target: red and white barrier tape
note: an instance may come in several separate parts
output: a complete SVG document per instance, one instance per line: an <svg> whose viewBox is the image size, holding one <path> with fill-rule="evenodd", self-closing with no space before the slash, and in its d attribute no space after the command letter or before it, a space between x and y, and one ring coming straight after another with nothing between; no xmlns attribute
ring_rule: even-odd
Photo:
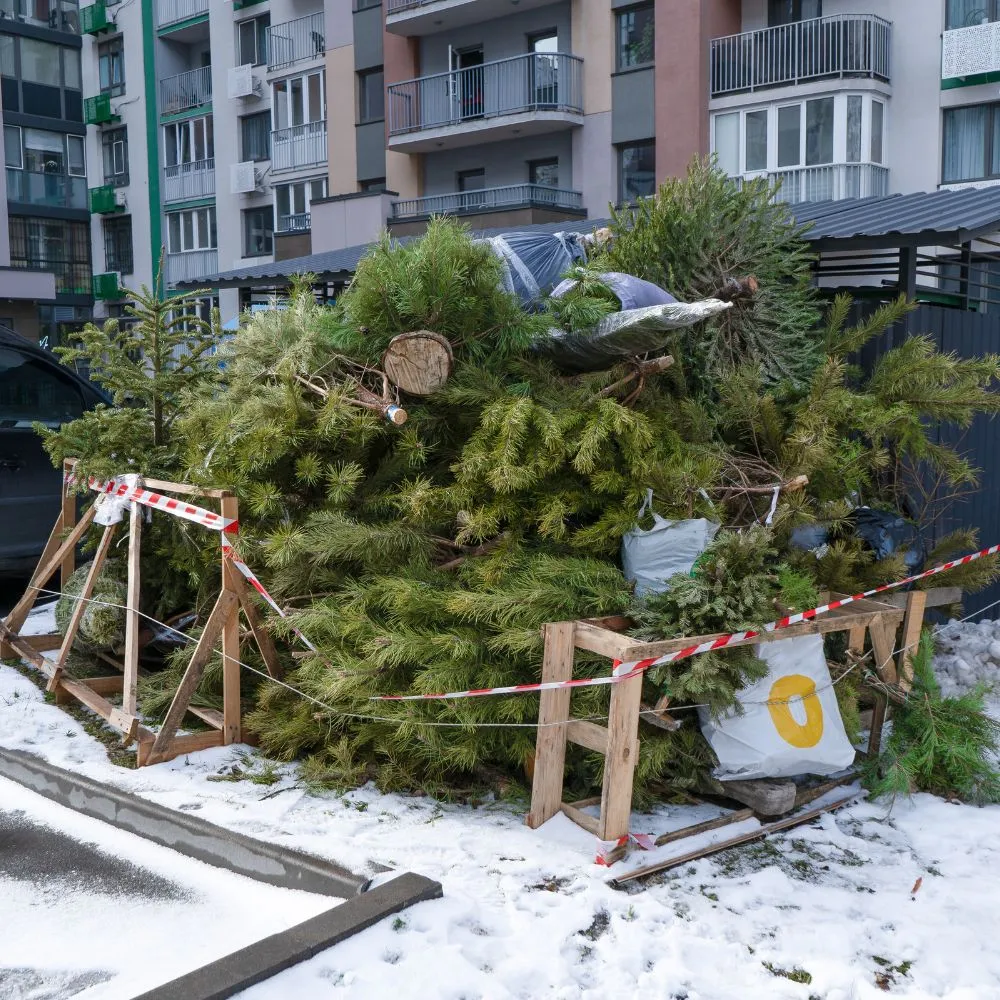
<svg viewBox="0 0 1000 1000"><path fill-rule="evenodd" d="M654 658L628 662L615 661L611 675L562 681L534 683L434 694L388 695L373 696L370 700L404 701L455 699L497 695L516 694L613 684L632 678L653 667L713 651L800 623L849 604L941 573L1000 552L1000 545L994 545L894 582L881 585L865 592L842 598L809 610L791 615L765 625L760 630L748 630L722 635L714 639Z"/></svg>

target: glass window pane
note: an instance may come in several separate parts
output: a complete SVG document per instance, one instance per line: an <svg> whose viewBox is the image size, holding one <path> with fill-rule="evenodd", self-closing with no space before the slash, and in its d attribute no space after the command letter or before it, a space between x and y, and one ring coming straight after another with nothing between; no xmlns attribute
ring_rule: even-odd
<svg viewBox="0 0 1000 1000"><path fill-rule="evenodd" d="M846 146L846 161L852 163L861 161L862 137L862 112L863 100L861 96L853 95L847 97L847 123Z"/></svg>
<svg viewBox="0 0 1000 1000"><path fill-rule="evenodd" d="M5 35L0 35L0 74L11 77L16 77L15 48L16 42L15 40L16 36L3 34Z"/></svg>
<svg viewBox="0 0 1000 1000"><path fill-rule="evenodd" d="M834 98L823 98L806 102L806 166L831 163L833 158Z"/></svg>
<svg viewBox="0 0 1000 1000"><path fill-rule="evenodd" d="M21 168L23 163L22 159L21 140L21 132L19 128L15 126L4 125L5 164L10 167Z"/></svg>
<svg viewBox="0 0 1000 1000"><path fill-rule="evenodd" d="M617 68L620 70L652 63L654 59L654 8L652 3L617 14Z"/></svg>
<svg viewBox="0 0 1000 1000"><path fill-rule="evenodd" d="M305 120L304 94L303 81L300 77L289 81L290 85L290 124L293 125L303 124Z"/></svg>
<svg viewBox="0 0 1000 1000"><path fill-rule="evenodd" d="M255 18L239 22L239 54L240 64L257 64L257 31Z"/></svg>
<svg viewBox="0 0 1000 1000"><path fill-rule="evenodd" d="M944 111L944 133L943 182L951 182L978 179L985 177L987 107L981 106L966 108L950 109Z"/></svg>
<svg viewBox="0 0 1000 1000"><path fill-rule="evenodd" d="M291 186L292 196L292 210L294 214L302 214L307 210L306 195L306 185L304 181Z"/></svg>
<svg viewBox="0 0 1000 1000"><path fill-rule="evenodd" d="M884 118L884 104L879 101L872 101L871 137L871 161L879 164L883 162L883 140Z"/></svg>
<svg viewBox="0 0 1000 1000"><path fill-rule="evenodd" d="M32 171L50 173L66 173L65 139L63 134L36 129L23 129L26 168Z"/></svg>
<svg viewBox="0 0 1000 1000"><path fill-rule="evenodd" d="M745 117L746 143L746 171L752 171L767 170L767 122L768 114L766 110L747 113Z"/></svg>
<svg viewBox="0 0 1000 1000"><path fill-rule="evenodd" d="M655 193L655 147L652 141L619 148L620 191L619 198L622 203L628 203Z"/></svg>
<svg viewBox="0 0 1000 1000"><path fill-rule="evenodd" d="M321 74L310 74L307 79L308 89L308 107L306 121L313 122L322 121L324 116L321 81L322 79Z"/></svg>
<svg viewBox="0 0 1000 1000"><path fill-rule="evenodd" d="M3 427L28 429L37 420L52 429L83 414L83 401L80 392L68 381L60 377L46 365L11 348L0 348L0 423Z"/></svg>
<svg viewBox="0 0 1000 1000"><path fill-rule="evenodd" d="M310 190L309 194L310 202L323 198L326 194L326 178L310 181Z"/></svg>
<svg viewBox="0 0 1000 1000"><path fill-rule="evenodd" d="M777 167L783 167L798 166L801 162L800 130L801 114L801 106L797 104L778 108L778 146Z"/></svg>
<svg viewBox="0 0 1000 1000"><path fill-rule="evenodd" d="M85 155L85 148L84 138L80 136L68 135L67 140L69 171L70 175L81 176L86 176Z"/></svg>
<svg viewBox="0 0 1000 1000"><path fill-rule="evenodd" d="M172 253L176 253L182 250L180 213L175 213L168 216L168 251Z"/></svg>
<svg viewBox="0 0 1000 1000"><path fill-rule="evenodd" d="M206 157L210 159L214 157L214 120L212 116L205 118L205 149Z"/></svg>
<svg viewBox="0 0 1000 1000"><path fill-rule="evenodd" d="M714 151L718 158L719 165L729 176L736 176L740 174L739 148L740 114L736 112L716 115L714 119Z"/></svg>
<svg viewBox="0 0 1000 1000"><path fill-rule="evenodd" d="M257 30L257 63L262 64L267 63L267 30L270 25L270 14L265 14L255 19Z"/></svg>
<svg viewBox="0 0 1000 1000"><path fill-rule="evenodd" d="M22 36L20 40L21 64L21 76L26 81L40 83L57 84L61 77L59 46Z"/></svg>
<svg viewBox="0 0 1000 1000"><path fill-rule="evenodd" d="M190 211L181 213L183 235L182 236L182 248L185 250L190 250L196 247L194 231L194 213Z"/></svg>
<svg viewBox="0 0 1000 1000"><path fill-rule="evenodd" d="M540 186L556 188L559 186L559 159L549 159L529 162L529 183Z"/></svg>
<svg viewBox="0 0 1000 1000"><path fill-rule="evenodd" d="M209 225L208 246L211 248L217 248L217 237L216 212L214 207L209 207L208 212Z"/></svg>
<svg viewBox="0 0 1000 1000"><path fill-rule="evenodd" d="M288 81L281 81L274 84L273 91L273 103L274 125L275 130L281 130L289 126L288 113Z"/></svg>
<svg viewBox="0 0 1000 1000"><path fill-rule="evenodd" d="M179 143L178 156L179 162L184 163L190 162L192 157L191 152L191 127L190 123L186 122L178 126L178 137Z"/></svg>
<svg viewBox="0 0 1000 1000"><path fill-rule="evenodd" d="M62 47L64 70L64 86L71 89L82 89L80 49L67 47Z"/></svg>
<svg viewBox="0 0 1000 1000"><path fill-rule="evenodd" d="M990 21L988 0L948 0L946 7L946 30L974 26Z"/></svg>

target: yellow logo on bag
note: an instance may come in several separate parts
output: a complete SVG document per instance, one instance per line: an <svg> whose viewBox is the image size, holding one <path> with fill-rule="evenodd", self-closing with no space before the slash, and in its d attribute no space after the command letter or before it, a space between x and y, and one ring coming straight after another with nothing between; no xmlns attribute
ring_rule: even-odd
<svg viewBox="0 0 1000 1000"><path fill-rule="evenodd" d="M778 678L771 687L768 699L768 709L777 732L787 743L798 748L810 748L818 744L823 735L824 724L822 707L816 694L816 685L812 679L803 675L793 674ZM806 713L806 723L799 723L792 714L789 699L800 699Z"/></svg>

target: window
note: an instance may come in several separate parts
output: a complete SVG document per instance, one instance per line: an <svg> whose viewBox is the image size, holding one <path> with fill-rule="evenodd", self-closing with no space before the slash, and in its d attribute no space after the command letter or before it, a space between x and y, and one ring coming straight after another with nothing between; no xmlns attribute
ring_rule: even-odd
<svg viewBox="0 0 1000 1000"><path fill-rule="evenodd" d="M44 219L19 216L9 216L11 263L13 267L51 271L56 275L56 293L91 295L90 230L89 223L54 219Z"/></svg>
<svg viewBox="0 0 1000 1000"><path fill-rule="evenodd" d="M7 77L16 78L17 74L16 63L16 51L17 37L12 35L4 34L0 36L0 74Z"/></svg>
<svg viewBox="0 0 1000 1000"><path fill-rule="evenodd" d="M528 167L529 184L555 188L559 186L559 158L544 159L529 161Z"/></svg>
<svg viewBox="0 0 1000 1000"><path fill-rule="evenodd" d="M240 118L241 160L245 162L251 160L258 161L270 159L271 154L270 145L270 131L271 119L270 112L265 111Z"/></svg>
<svg viewBox="0 0 1000 1000"><path fill-rule="evenodd" d="M21 169L23 165L21 130L18 126L4 125L5 166Z"/></svg>
<svg viewBox="0 0 1000 1000"><path fill-rule="evenodd" d="M116 96L123 94L125 89L123 42L121 36L98 45L99 80L101 93Z"/></svg>
<svg viewBox="0 0 1000 1000"><path fill-rule="evenodd" d="M102 132L102 149L104 169L104 183L116 186L123 186L129 184L127 129L123 127Z"/></svg>
<svg viewBox="0 0 1000 1000"><path fill-rule="evenodd" d="M17 428L27 430L37 421L50 428L57 428L62 424L82 416L84 408L81 392L68 379L61 376L48 365L9 347L0 347L0 426L6 429Z"/></svg>
<svg viewBox="0 0 1000 1000"><path fill-rule="evenodd" d="M655 194L656 185L655 176L655 143L651 140L618 147L619 171L619 202L625 204L633 202L640 198Z"/></svg>
<svg viewBox="0 0 1000 1000"><path fill-rule="evenodd" d="M831 163L833 158L834 108L834 97L806 101L806 144L805 159L806 165L819 165Z"/></svg>
<svg viewBox="0 0 1000 1000"><path fill-rule="evenodd" d="M85 148L85 141L82 136L72 135L67 135L68 167L68 173L73 176L86 176Z"/></svg>
<svg viewBox="0 0 1000 1000"><path fill-rule="evenodd" d="M650 64L654 61L654 4L648 3L616 13L616 68L620 71Z"/></svg>
<svg viewBox="0 0 1000 1000"><path fill-rule="evenodd" d="M103 219L103 227L105 247L105 263L107 271L117 271L123 274L131 274L133 270L132 223L130 215L122 215Z"/></svg>
<svg viewBox="0 0 1000 1000"><path fill-rule="evenodd" d="M847 99L846 161L850 163L860 162L862 158L862 126L863 104L861 96L851 95Z"/></svg>
<svg viewBox="0 0 1000 1000"><path fill-rule="evenodd" d="M249 257L273 254L273 238L274 220L272 208L268 207L251 209L243 211L244 247L244 256Z"/></svg>
<svg viewBox="0 0 1000 1000"><path fill-rule="evenodd" d="M1000 4L995 0L947 0L946 9L946 30L974 26L992 21L1000 20Z"/></svg>
<svg viewBox="0 0 1000 1000"><path fill-rule="evenodd" d="M23 81L59 86L61 80L60 57L60 46L22 36L19 40L21 65L21 77Z"/></svg>
<svg viewBox="0 0 1000 1000"><path fill-rule="evenodd" d="M995 105L980 105L971 107L944 110L943 135L943 165L942 180L946 183L983 179L998 174L994 165L998 157L996 151L996 119L999 108ZM988 163L993 169L987 169Z"/></svg>
<svg viewBox="0 0 1000 1000"><path fill-rule="evenodd" d="M871 162L881 164L883 159L884 103L873 100L872 105L871 132Z"/></svg>
<svg viewBox="0 0 1000 1000"><path fill-rule="evenodd" d="M381 5L382 0L355 0L354 7L354 11L359 11L379 6Z"/></svg>
<svg viewBox="0 0 1000 1000"><path fill-rule="evenodd" d="M275 186L275 207L276 221L275 232L281 233L308 230L311 224L310 207L312 201L326 197L326 177L313 180Z"/></svg>
<svg viewBox="0 0 1000 1000"><path fill-rule="evenodd" d="M386 179L383 177L366 180L360 182L360 191L363 193L378 193L386 191Z"/></svg>
<svg viewBox="0 0 1000 1000"><path fill-rule="evenodd" d="M481 168L471 170L459 171L457 174L457 188L459 192L474 191L485 189L485 170Z"/></svg>
<svg viewBox="0 0 1000 1000"><path fill-rule="evenodd" d="M358 73L359 115L359 123L365 123L383 120L385 116L384 85L384 71L380 68Z"/></svg>
<svg viewBox="0 0 1000 1000"><path fill-rule="evenodd" d="M274 130L280 130L293 126L325 120L324 85L324 75L321 71L278 81L273 84L273 98L272 107Z"/></svg>
<svg viewBox="0 0 1000 1000"><path fill-rule="evenodd" d="M82 90L81 57L79 49L62 46L63 68L63 80L65 88Z"/></svg>
<svg viewBox="0 0 1000 1000"><path fill-rule="evenodd" d="M741 174L740 159L740 112L730 112L714 116L714 143L713 148L718 160L719 167L732 177Z"/></svg>
<svg viewBox="0 0 1000 1000"><path fill-rule="evenodd" d="M213 116L207 116L202 118L189 119L164 126L164 164L169 167L180 164L205 161L214 158Z"/></svg>
<svg viewBox="0 0 1000 1000"><path fill-rule="evenodd" d="M768 112L764 110L747 113L745 123L746 144L745 157L745 170L749 172L766 170L768 161Z"/></svg>
<svg viewBox="0 0 1000 1000"><path fill-rule="evenodd" d="M217 245L216 216L214 207L206 207L167 214L168 253L181 253L207 249L215 249Z"/></svg>
<svg viewBox="0 0 1000 1000"><path fill-rule="evenodd" d="M251 64L255 66L267 63L267 30L270 25L270 17L268 13L239 22L237 27L238 33L238 57L241 65Z"/></svg>
<svg viewBox="0 0 1000 1000"><path fill-rule="evenodd" d="M793 23L822 16L822 0L768 0L768 26L774 26Z"/></svg>
<svg viewBox="0 0 1000 1000"><path fill-rule="evenodd" d="M64 174L69 172L67 168L66 141L67 137L64 133L54 132L39 129L25 128L23 132L25 168L30 171L41 173Z"/></svg>
<svg viewBox="0 0 1000 1000"><path fill-rule="evenodd" d="M797 166L801 164L801 106L797 104L779 108L777 113L778 125L778 139L777 164L778 168Z"/></svg>

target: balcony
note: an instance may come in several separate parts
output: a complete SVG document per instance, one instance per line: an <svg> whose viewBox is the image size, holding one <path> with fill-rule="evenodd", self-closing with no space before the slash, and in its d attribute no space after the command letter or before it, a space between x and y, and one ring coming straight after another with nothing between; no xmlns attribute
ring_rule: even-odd
<svg viewBox="0 0 1000 1000"><path fill-rule="evenodd" d="M325 15L320 12L268 27L267 35L268 72L283 69L301 62L322 58L325 52Z"/></svg>
<svg viewBox="0 0 1000 1000"><path fill-rule="evenodd" d="M577 212L583 212L582 194L576 191L535 184L518 184L395 201L392 205L391 220L399 220L445 214L491 212L525 206Z"/></svg>
<svg viewBox="0 0 1000 1000"><path fill-rule="evenodd" d="M164 167L164 201L168 202L208 197L215 195L215 180L214 159L205 159L198 161L188 162Z"/></svg>
<svg viewBox="0 0 1000 1000"><path fill-rule="evenodd" d="M389 147L410 152L430 151L555 131L582 124L582 59L566 53L530 53L456 71L436 74L388 86Z"/></svg>
<svg viewBox="0 0 1000 1000"><path fill-rule="evenodd" d="M942 43L942 81L952 81L952 86L961 85L960 81L968 83L987 82L975 79L962 81L962 78L973 78L1000 71L1000 20L944 31Z"/></svg>
<svg viewBox="0 0 1000 1000"><path fill-rule="evenodd" d="M271 132L271 172L276 172L326 164L328 159L327 144L327 121L319 121L289 127Z"/></svg>
<svg viewBox="0 0 1000 1000"><path fill-rule="evenodd" d="M81 32L96 35L109 29L113 23L108 16L107 9L103 0L97 2L80 9Z"/></svg>
<svg viewBox="0 0 1000 1000"><path fill-rule="evenodd" d="M119 121L119 116L112 110L110 94L100 94L84 99L84 120L86 124L99 125Z"/></svg>
<svg viewBox="0 0 1000 1000"><path fill-rule="evenodd" d="M852 198L883 197L888 195L889 168L881 165L868 163L852 163L782 169L751 177L766 176L770 182L780 181L781 185L775 200L791 204Z"/></svg>
<svg viewBox="0 0 1000 1000"><path fill-rule="evenodd" d="M868 78L890 83L892 24L876 15L834 15L715 39L711 42L710 65L710 92L712 98L776 87L796 85L810 81L834 78Z"/></svg>
<svg viewBox="0 0 1000 1000"><path fill-rule="evenodd" d="M207 66L162 79L159 84L160 96L160 115L167 115L211 104L212 98L212 80L211 67Z"/></svg>
<svg viewBox="0 0 1000 1000"><path fill-rule="evenodd" d="M209 11L209 0L156 0L157 27L161 28L208 15Z"/></svg>
<svg viewBox="0 0 1000 1000"><path fill-rule="evenodd" d="M311 227L311 213L307 212L288 215L280 215L278 218L278 226L276 233L281 234L308 232Z"/></svg>
<svg viewBox="0 0 1000 1000"><path fill-rule="evenodd" d="M175 253L167 253L166 258L165 277L168 285L174 285L180 281L191 280L197 280L218 273L218 249L206 249Z"/></svg>
<svg viewBox="0 0 1000 1000"><path fill-rule="evenodd" d="M386 31L400 35L409 36L428 35L494 19L513 12L506 0L386 0ZM520 0L516 9L518 13L552 4L558 0Z"/></svg>
<svg viewBox="0 0 1000 1000"><path fill-rule="evenodd" d="M60 208L87 210L88 200L86 178L58 174L29 171L7 167L6 172L7 203L17 203L35 206L46 206Z"/></svg>

